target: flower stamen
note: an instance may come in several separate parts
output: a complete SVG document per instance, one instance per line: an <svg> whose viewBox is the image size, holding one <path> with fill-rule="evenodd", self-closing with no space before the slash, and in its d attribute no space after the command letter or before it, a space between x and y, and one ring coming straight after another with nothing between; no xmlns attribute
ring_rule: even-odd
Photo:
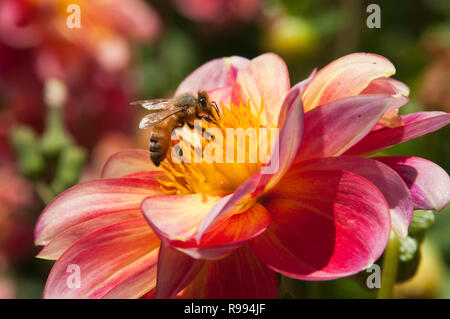
<svg viewBox="0 0 450 319"><path fill-rule="evenodd" d="M197 128L191 129L183 128L183 135L179 136L178 146L182 148L183 158L172 158L174 145L170 146L166 160L161 165L166 175L164 178L158 180L163 191L168 194L184 195L194 193L201 193L206 195L221 196L231 193L253 174L258 171L263 163L260 159L259 141L259 128L271 128L261 125L261 117L265 108L263 99L257 114L253 114L248 106L250 101L245 105L242 101L237 105L231 102L228 107L221 103L222 113L215 118L217 125L202 120L201 124L207 134L202 134L202 130ZM271 146L270 133L268 135L267 148L270 152ZM242 163L243 155L239 156L239 152L245 151L245 161ZM249 150L256 150L257 155L252 157ZM255 134L248 134L249 129L255 129ZM234 134L230 137L228 129L233 129ZM232 149L227 149L227 144L231 145ZM235 143L241 138L241 143ZM243 137L237 133L244 133ZM215 135L222 134L221 138ZM244 145L246 150L241 150Z"/></svg>

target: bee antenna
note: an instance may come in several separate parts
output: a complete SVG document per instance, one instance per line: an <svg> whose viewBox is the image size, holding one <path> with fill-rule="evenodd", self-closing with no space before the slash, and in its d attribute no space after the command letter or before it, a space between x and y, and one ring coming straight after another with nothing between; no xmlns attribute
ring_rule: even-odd
<svg viewBox="0 0 450 319"><path fill-rule="evenodd" d="M218 116L220 119L220 115L217 103L215 101L211 101L213 102L211 103L214 108L215 109Z"/></svg>

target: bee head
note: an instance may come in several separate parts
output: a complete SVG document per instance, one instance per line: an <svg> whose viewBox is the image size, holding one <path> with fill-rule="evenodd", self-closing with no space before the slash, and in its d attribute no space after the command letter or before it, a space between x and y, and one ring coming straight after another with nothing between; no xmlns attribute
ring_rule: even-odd
<svg viewBox="0 0 450 319"><path fill-rule="evenodd" d="M212 110L212 104L206 91L202 91L198 93L198 103L201 109L201 112L206 114L213 118L215 117Z"/></svg>
<svg viewBox="0 0 450 319"><path fill-rule="evenodd" d="M203 111L204 110L207 108L208 108L209 100L209 98L206 92L204 91L202 91L198 93L198 102Z"/></svg>

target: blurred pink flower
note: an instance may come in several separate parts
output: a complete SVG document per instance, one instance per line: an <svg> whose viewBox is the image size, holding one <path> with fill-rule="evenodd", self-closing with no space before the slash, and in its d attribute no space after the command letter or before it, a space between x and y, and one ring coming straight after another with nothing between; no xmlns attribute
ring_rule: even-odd
<svg viewBox="0 0 450 319"><path fill-rule="evenodd" d="M221 25L227 24L231 22L248 22L255 17L260 9L262 4L262 0L174 0L176 7L180 13L190 19L200 22L206 22Z"/></svg>
<svg viewBox="0 0 450 319"><path fill-rule="evenodd" d="M4 107L12 110L10 114L12 123L24 123L42 132L45 110L42 93L45 81L54 76L64 81L68 88L69 93L65 115L70 130L81 144L90 147L106 132L113 130L128 132L131 128L132 113L128 105L133 88L130 84L128 72L132 42L149 43L157 37L161 29L161 23L159 17L149 4L139 0L122 1L118 0L98 0L78 2L81 9L81 28L68 28L66 22L70 14L66 10L68 5L78 3L73 1L45 0L1 0L0 5L0 86Z"/></svg>
<svg viewBox="0 0 450 319"><path fill-rule="evenodd" d="M91 158L90 162L84 170L80 180L82 182L98 178L101 176L102 169L106 161L114 154L123 150L134 148L136 144L133 139L126 135L117 132L113 132L106 135L101 138L92 150L90 158Z"/></svg>
<svg viewBox="0 0 450 319"><path fill-rule="evenodd" d="M40 78L57 77L64 79L73 78L77 73L90 66L86 63L93 60L105 70L113 72L123 69L128 64L130 45L129 41L151 41L159 34L161 26L159 18L151 6L139 0L122 1L118 0L96 0L79 2L81 18L81 28L69 28L66 22L70 14L66 11L69 4L78 4L74 1L44 0L3 0L0 5L0 41L7 46L18 49L35 48L36 67Z"/></svg>
<svg viewBox="0 0 450 319"><path fill-rule="evenodd" d="M16 286L14 282L12 280L5 276L0 276L0 299L12 299L17 298Z"/></svg>
<svg viewBox="0 0 450 319"><path fill-rule="evenodd" d="M9 265L6 256L3 255L1 251L0 252L0 299L12 299L17 298L17 288L15 283L6 273L7 270Z"/></svg>
<svg viewBox="0 0 450 319"><path fill-rule="evenodd" d="M15 170L13 164L5 161L0 161L0 254L13 261L17 261L29 255L33 248L33 241L32 237L33 221L32 217L28 213L33 201L33 191L30 184L19 175Z"/></svg>

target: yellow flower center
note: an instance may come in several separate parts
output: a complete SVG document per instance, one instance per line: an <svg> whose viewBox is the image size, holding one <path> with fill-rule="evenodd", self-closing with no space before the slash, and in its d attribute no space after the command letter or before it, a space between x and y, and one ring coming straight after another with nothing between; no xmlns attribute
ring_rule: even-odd
<svg viewBox="0 0 450 319"><path fill-rule="evenodd" d="M161 164L166 176L159 180L162 190L168 194L187 195L185 194L200 193L205 195L222 196L231 193L266 163L273 143L272 139L274 126L262 126L260 119L265 106L262 100L258 114L252 114L251 109L242 103L236 105L232 103L227 107L222 104L222 110L220 117L216 116L216 125L202 121L202 127L207 130L204 132L199 128L190 129L185 126L177 144L170 147L165 161ZM181 159L179 150L181 147L183 160Z"/></svg>

